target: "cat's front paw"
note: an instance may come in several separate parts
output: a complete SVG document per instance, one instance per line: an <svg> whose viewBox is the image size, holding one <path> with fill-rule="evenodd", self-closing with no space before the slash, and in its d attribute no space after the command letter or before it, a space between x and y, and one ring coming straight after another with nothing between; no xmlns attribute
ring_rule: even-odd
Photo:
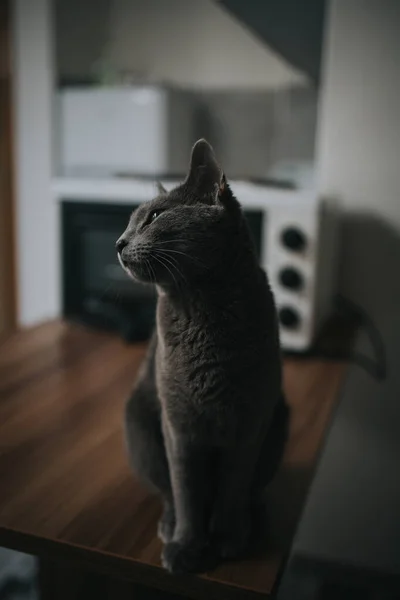
<svg viewBox="0 0 400 600"><path fill-rule="evenodd" d="M174 534L175 526L175 513L174 509L172 505L165 505L163 513L158 523L158 536L163 543L166 544L172 540Z"/></svg>
<svg viewBox="0 0 400 600"><path fill-rule="evenodd" d="M188 542L173 541L165 545L162 554L162 563L165 568L172 573L201 573L212 569L216 567L218 562L216 555L208 543L193 540Z"/></svg>

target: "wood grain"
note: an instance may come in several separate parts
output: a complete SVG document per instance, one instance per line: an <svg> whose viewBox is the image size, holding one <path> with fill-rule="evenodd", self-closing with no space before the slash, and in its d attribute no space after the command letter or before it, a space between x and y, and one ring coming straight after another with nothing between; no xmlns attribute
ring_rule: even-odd
<svg viewBox="0 0 400 600"><path fill-rule="evenodd" d="M0 347L0 544L49 557L67 559L148 585L184 594L192 598L249 598L271 594L288 550L312 474L318 452L345 370L344 363L326 363L315 360L288 360L285 364L285 389L293 411L290 440L282 467L269 491L268 502L270 530L263 549L245 561L225 564L205 576L171 576L160 567L160 543L156 536L156 525L160 512L159 500L145 490L129 469L124 446L122 426L123 405L145 352L145 345L128 346L111 334L95 332L80 326L57 321L7 337Z"/></svg>

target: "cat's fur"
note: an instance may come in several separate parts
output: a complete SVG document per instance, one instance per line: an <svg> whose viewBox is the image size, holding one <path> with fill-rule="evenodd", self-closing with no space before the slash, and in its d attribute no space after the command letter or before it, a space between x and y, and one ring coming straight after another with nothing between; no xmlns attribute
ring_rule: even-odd
<svg viewBox="0 0 400 600"><path fill-rule="evenodd" d="M215 159L213 150L204 139L193 147L189 175L184 183L168 193L161 187L155 199L140 206L132 215L128 227L117 243L121 265L137 280L156 283L158 292L157 324L146 360L126 409L126 424L129 452L134 468L162 494L165 511L159 525L159 534L165 544L162 557L164 566L173 572L202 571L212 567L222 558L239 556L246 550L251 534L253 509L260 500L262 491L273 475L281 457L287 433L288 411L281 392L281 363L277 320L273 297L265 273L259 266L252 240L239 204L233 195Z"/></svg>

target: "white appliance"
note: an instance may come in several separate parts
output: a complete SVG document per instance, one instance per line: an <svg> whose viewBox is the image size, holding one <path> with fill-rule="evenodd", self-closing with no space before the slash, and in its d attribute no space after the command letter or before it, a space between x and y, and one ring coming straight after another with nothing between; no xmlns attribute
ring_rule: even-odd
<svg viewBox="0 0 400 600"><path fill-rule="evenodd" d="M310 348L319 329L332 312L334 295L337 290L337 268L339 221L338 207L335 202L321 199L314 190L286 190L256 185L245 182L231 182L231 188L242 205L243 210L262 215L260 248L260 261L267 273L274 294L280 322L280 335L282 348L287 351L305 351Z"/></svg>
<svg viewBox="0 0 400 600"><path fill-rule="evenodd" d="M179 176L187 170L188 157L195 139L193 131L195 104L190 92L158 86L128 85L130 86L65 88L59 92L57 118L59 119L58 140L60 151L59 159L62 174L75 176L133 174L141 176L173 175Z"/></svg>
<svg viewBox="0 0 400 600"><path fill-rule="evenodd" d="M336 290L338 213L335 204L321 200L315 192L307 190L285 190L238 181L229 181L231 186L250 222L256 225L252 230L259 248L261 265L266 269L275 297L281 325L281 341L283 349L289 351L304 351L310 348L320 326L331 311L333 294ZM104 203L109 206L128 205L130 209L155 196L156 188L154 183L141 179L106 179L102 180L62 178L55 181L54 194L61 200L65 199L82 202ZM177 181L167 180L162 182L167 190L177 185Z"/></svg>

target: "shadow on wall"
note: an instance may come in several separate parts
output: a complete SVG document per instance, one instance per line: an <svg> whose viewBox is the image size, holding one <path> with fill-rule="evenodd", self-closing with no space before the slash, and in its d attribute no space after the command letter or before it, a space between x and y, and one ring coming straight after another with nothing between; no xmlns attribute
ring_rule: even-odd
<svg viewBox="0 0 400 600"><path fill-rule="evenodd" d="M389 313L400 313L400 232L388 223L371 213L346 213L343 220L342 228L341 253L339 271L339 288L342 294L346 296L364 308L375 321L376 325Z"/></svg>

